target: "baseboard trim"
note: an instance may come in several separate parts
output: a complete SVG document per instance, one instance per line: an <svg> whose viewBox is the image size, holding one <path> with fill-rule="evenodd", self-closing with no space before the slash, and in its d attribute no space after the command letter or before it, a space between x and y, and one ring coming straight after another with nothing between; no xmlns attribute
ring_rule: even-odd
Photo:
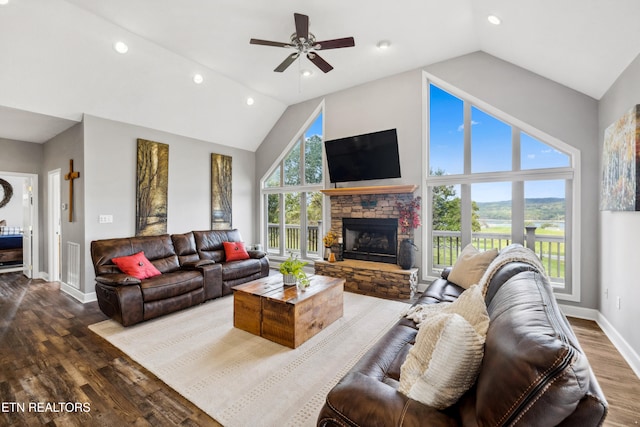
<svg viewBox="0 0 640 427"><path fill-rule="evenodd" d="M635 351L606 318L598 310L564 305L559 305L563 313L568 316L595 321L630 366L638 378L640 378L640 357Z"/></svg>
<svg viewBox="0 0 640 427"><path fill-rule="evenodd" d="M65 293L82 303L87 303L97 301L97 297L95 292L85 294L79 290L63 282L61 282L60 290Z"/></svg>

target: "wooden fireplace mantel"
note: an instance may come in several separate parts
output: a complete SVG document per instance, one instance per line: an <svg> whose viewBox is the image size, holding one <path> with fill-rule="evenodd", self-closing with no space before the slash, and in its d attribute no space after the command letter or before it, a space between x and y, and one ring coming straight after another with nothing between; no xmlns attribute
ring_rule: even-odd
<svg viewBox="0 0 640 427"><path fill-rule="evenodd" d="M418 185L389 185L387 186L372 186L356 187L338 188L319 190L324 194L331 196L360 195L385 194L391 194L412 193L417 189Z"/></svg>

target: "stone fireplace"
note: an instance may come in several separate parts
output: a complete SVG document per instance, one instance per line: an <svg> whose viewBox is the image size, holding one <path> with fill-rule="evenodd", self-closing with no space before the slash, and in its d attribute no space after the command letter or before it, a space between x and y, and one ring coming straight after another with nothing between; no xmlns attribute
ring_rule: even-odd
<svg viewBox="0 0 640 427"><path fill-rule="evenodd" d="M397 218L342 218L342 233L344 245L343 257L349 259L389 263L396 264L397 260L397 240L398 222Z"/></svg>
<svg viewBox="0 0 640 427"><path fill-rule="evenodd" d="M397 207L398 202L406 203L412 200L417 186L412 185L386 186L326 189L321 191L330 197L331 209L331 230L344 240L344 262L329 262L320 260L315 262L315 273L345 279L345 290L367 293L389 298L412 298L417 288L418 278L418 268L404 270L396 265L398 244L403 239L413 237L412 230L408 233L403 233L398 223L399 211Z"/></svg>

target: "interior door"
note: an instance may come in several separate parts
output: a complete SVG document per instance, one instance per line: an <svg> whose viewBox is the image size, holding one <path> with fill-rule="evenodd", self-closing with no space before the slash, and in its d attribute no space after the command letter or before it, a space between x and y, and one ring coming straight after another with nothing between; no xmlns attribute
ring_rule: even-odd
<svg viewBox="0 0 640 427"><path fill-rule="evenodd" d="M33 219L34 215L33 210L33 187L32 178L25 178L23 182L23 272L26 277L31 278L33 277L33 253L32 249L33 237Z"/></svg>
<svg viewBox="0 0 640 427"><path fill-rule="evenodd" d="M50 281L60 281L61 277L61 192L60 184L61 174L60 169L49 171L48 182L48 240L48 273Z"/></svg>

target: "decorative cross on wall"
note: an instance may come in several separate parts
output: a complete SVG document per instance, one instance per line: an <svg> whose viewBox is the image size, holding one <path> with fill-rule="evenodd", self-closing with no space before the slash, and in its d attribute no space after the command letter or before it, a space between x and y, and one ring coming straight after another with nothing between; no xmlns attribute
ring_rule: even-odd
<svg viewBox="0 0 640 427"><path fill-rule="evenodd" d="M69 222L73 222L73 180L80 177L79 171L73 171L73 159L70 159L70 166L69 173L65 174L64 179L69 181Z"/></svg>

